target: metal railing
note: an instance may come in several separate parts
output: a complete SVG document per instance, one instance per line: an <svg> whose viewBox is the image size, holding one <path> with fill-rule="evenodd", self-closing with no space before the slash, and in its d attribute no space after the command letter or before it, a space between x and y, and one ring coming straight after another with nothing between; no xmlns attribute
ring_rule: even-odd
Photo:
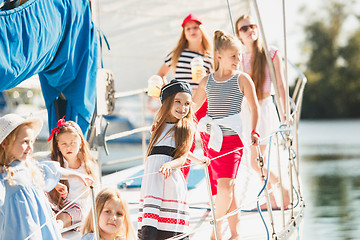
<svg viewBox="0 0 360 240"><path fill-rule="evenodd" d="M291 231L291 226L296 226L297 222L301 218L302 212L299 214L294 212L294 193L293 189L296 189L298 199L301 205L304 206L301 190L299 178L298 130L301 113L301 109L304 89L307 80L303 73L294 65L291 62L290 64L297 72L299 76L295 85L292 97L289 99L290 113L289 113L292 119L292 124L285 129L281 129L273 134L277 152L278 174L280 182L280 189L282 194L283 186L281 161L279 152L281 147L286 146L288 154L289 178L290 185L291 217L292 224L286 224L285 221L284 200L284 196L281 194L281 203L282 225L283 231L276 233L274 228L275 223L272 216L273 212L269 203L269 194L271 190L267 189L267 179L265 179L263 173L264 186L263 188L267 202L270 221L273 230L272 237L274 239ZM151 126L146 126L146 114L147 104L146 97L147 89L139 89L133 91L114 93L115 99L132 96L139 95L141 99L141 126L137 128L117 133L110 135L106 135L106 129L101 133L97 131L96 139L97 147L104 147L107 153L107 146L106 142L112 140L128 136L139 133L142 133L142 139L141 143L142 147L142 154L137 156L130 157L102 163L100 157L98 157L99 161L100 171L102 166L109 166L121 163L145 158L147 145L146 142L146 132L150 132ZM104 119L102 115L101 115L96 118L95 125L101 127L101 126ZM270 150L267 158L270 162ZM282 142L278 140L282 138ZM293 156L295 152L296 157Z"/></svg>
<svg viewBox="0 0 360 240"><path fill-rule="evenodd" d="M140 155L124 158L118 159L113 161L101 162L100 154L98 157L98 162L100 169L100 174L101 174L103 166L109 166L125 162L133 161L141 159L144 159L147 149L146 136L147 138L147 132L150 132L151 126L146 124L146 97L147 89L137 89L137 90L122 92L117 92L114 94L114 98L117 99L136 95L140 96L141 102L141 123L140 127L109 135L106 135L107 131L107 126L112 123L106 122L104 130L102 130L103 121L107 121L102 114L96 117L95 124L97 129L96 132L96 136L94 142L90 145L97 149L98 154L99 154L99 150L102 146L104 148L107 155L109 155L109 153L107 145L107 141L113 140L126 137L134 134L141 133L141 144L142 154Z"/></svg>

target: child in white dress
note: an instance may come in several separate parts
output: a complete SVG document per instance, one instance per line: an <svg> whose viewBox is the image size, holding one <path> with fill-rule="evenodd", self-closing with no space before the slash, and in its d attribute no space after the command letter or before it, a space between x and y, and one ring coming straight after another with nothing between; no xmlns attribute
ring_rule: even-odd
<svg viewBox="0 0 360 240"><path fill-rule="evenodd" d="M65 121L65 116L57 122L57 127L52 130L49 140L52 140L51 160L59 162L61 167L89 176L95 180L95 183L98 183L99 175L99 171L98 166L91 154L88 145L78 124L72 121ZM53 206L53 210L57 212L65 208L57 217L59 223L64 227L68 227L74 224L81 222L88 213L91 205L91 200L88 188L81 183L77 178L71 178L60 182L68 187L68 194L62 196L56 191L51 191L49 194L49 198ZM79 198L77 197L81 194L84 194Z"/></svg>
<svg viewBox="0 0 360 240"><path fill-rule="evenodd" d="M179 168L183 166L187 158L209 165L209 158L200 159L189 152L193 141L195 126L193 119L192 106L192 93L190 85L186 82L173 80L162 88L160 97L162 104L154 120L154 129L152 133L146 159L144 175L142 182L140 200L138 224L138 238L144 240L150 240L155 239L157 240L166 239L188 231L189 219L188 205L186 201L187 188L185 179Z"/></svg>

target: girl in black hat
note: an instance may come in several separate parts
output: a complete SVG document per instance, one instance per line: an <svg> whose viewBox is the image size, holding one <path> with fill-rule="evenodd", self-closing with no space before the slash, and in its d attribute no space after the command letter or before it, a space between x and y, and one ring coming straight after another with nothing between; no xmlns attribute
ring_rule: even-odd
<svg viewBox="0 0 360 240"><path fill-rule="evenodd" d="M154 120L154 125L146 158L144 176L142 181L138 223L138 235L139 239L165 239L186 232L189 225L189 217L188 206L186 202L186 196L187 188L185 179L179 168L184 165L187 158L209 165L209 158L199 159L189 152L193 139L195 127L192 110L192 92L189 84L181 81L173 80L162 88L160 97L162 104Z"/></svg>

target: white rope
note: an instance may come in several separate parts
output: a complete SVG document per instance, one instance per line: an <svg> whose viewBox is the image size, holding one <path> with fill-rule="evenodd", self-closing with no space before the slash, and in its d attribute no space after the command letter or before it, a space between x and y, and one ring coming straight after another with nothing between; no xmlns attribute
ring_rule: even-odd
<svg viewBox="0 0 360 240"><path fill-rule="evenodd" d="M238 151L242 149L245 149L251 146L253 144L248 144L248 145L241 147L237 148L233 150L218 156L210 159L210 162L219 158L226 156L230 154ZM126 178L120 181L125 182L131 180L133 180L139 178L156 174L161 174L158 172L151 172L153 173L149 173L137 176L136 177ZM191 164L179 167L178 169L185 168L185 167L189 167L197 165L200 165L200 163L193 163ZM265 140L270 137L278 131L274 131L274 132L270 134L270 135L260 139L260 142ZM114 184L112 183L108 183L110 184L103 184L106 186L110 186Z"/></svg>

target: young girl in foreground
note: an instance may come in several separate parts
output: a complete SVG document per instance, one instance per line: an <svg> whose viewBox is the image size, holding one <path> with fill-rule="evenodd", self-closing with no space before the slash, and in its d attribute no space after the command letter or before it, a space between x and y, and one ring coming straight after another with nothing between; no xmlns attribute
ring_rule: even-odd
<svg viewBox="0 0 360 240"><path fill-rule="evenodd" d="M127 204L121 197L120 191L116 189L106 188L99 192L96 198L96 212L98 219L99 226L98 227L101 240L136 240L134 230L132 226L128 209ZM96 238L95 231L93 223L93 215L91 211L85 221L82 231L83 236L80 240L95 240Z"/></svg>
<svg viewBox="0 0 360 240"><path fill-rule="evenodd" d="M172 237L187 231L189 223L188 219L189 215L186 199L187 188L185 179L179 168L183 166L188 156L191 160L209 164L209 158L199 159L189 152L193 139L195 127L192 110L192 92L190 86L187 82L173 80L162 88L160 97L162 104L154 120L154 129L152 133L146 159L144 175L141 187L140 202L138 224L138 238L144 240L160 240Z"/></svg>
<svg viewBox="0 0 360 240"><path fill-rule="evenodd" d="M280 123L275 104L274 104L272 96L274 93L273 85L271 80L269 67L266 60L265 49L264 44L259 37L259 31L257 26L251 17L247 15L242 15L236 22L236 33L238 38L246 46L246 52L242 54L241 62L243 71L251 75L252 79L254 82L260 107L259 133L264 139L260 145L260 150L263 156L266 156L265 151L269 144L269 140L272 132L279 128ZM278 92L281 100L282 109L285 110L285 91L284 81L282 65L282 60L279 52L275 47L270 47L269 52L271 58L273 62ZM251 147L251 158L250 160L252 168L260 174L260 168L256 160L257 154L255 147ZM287 208L290 202L288 189L283 188L284 206ZM278 178L271 170L269 180L269 187L276 184L278 182ZM276 209L278 206L275 200L274 194L270 193L271 206ZM244 116L248 116L248 108L245 100L244 103ZM281 116L281 120L285 120L286 112L284 110L284 115ZM267 172L266 167L263 172Z"/></svg>
<svg viewBox="0 0 360 240"><path fill-rule="evenodd" d="M31 159L31 154L33 150L33 144L42 126L42 120L35 118L25 119L18 115L14 114L9 114L0 118L0 240L15 239L23 239L27 238L35 240L62 239L52 212L45 195L43 191L49 191L56 187L61 177L76 176L86 184L92 183L91 178L85 179L85 176L60 168L58 163L51 161L43 161L39 162Z"/></svg>
<svg viewBox="0 0 360 240"><path fill-rule="evenodd" d="M242 150L243 144L240 136L242 132L242 128L240 115L243 96L247 96L251 113L252 130L251 135L252 144L259 145L259 135L257 132L258 114L258 103L256 98L255 87L250 77L245 73L238 71L240 62L240 42L229 35L225 35L222 31L216 31L214 38L214 53L215 72L202 80L196 93L193 100L197 108L202 105L207 96L208 102L208 109L207 116L200 120L198 127L200 131L205 132L205 136L203 144L204 152L210 159L224 154L234 150L231 154L218 158L212 161L209 167L209 171L212 190L212 195L217 195L215 201L216 217L221 218L226 214L238 208L238 205L234 191L234 180L237 174L243 151ZM228 218L231 235L231 239L239 239L238 227L239 219L239 213ZM219 228L218 232L221 233L221 221L217 224ZM214 239L214 232L211 238Z"/></svg>
<svg viewBox="0 0 360 240"><path fill-rule="evenodd" d="M57 127L53 129L48 141L52 140L51 160L59 162L61 167L75 171L79 173L91 176L97 184L98 180L98 166L91 154L86 141L78 124L72 121L65 121L64 117L57 122ZM66 209L57 216L57 219L63 227L67 227L73 224L80 222L88 213L90 209L91 203L89 192L83 195L72 204L68 205L87 189L78 179L71 178L60 182L68 187L68 196L65 195L61 196L58 192L53 190L49 193L51 202L53 203L53 210L57 212L66 207Z"/></svg>

